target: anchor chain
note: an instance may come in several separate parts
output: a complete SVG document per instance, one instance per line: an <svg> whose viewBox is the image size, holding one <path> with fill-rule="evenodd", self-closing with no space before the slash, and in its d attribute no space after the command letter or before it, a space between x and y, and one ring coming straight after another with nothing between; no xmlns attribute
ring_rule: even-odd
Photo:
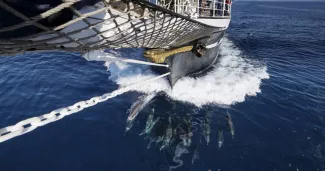
<svg viewBox="0 0 325 171"><path fill-rule="evenodd" d="M95 105L101 102L103 102L129 91L137 87L159 79L169 75L171 73L169 72L167 73L142 82L129 86L120 88L110 93L107 93L100 96L94 97L88 100L78 102L73 105L55 110L51 112L37 117L33 117L19 122L17 124L0 129L0 143L1 143L15 137L25 134L34 130L37 128L59 120L65 117L66 116L76 113L84 109Z"/></svg>

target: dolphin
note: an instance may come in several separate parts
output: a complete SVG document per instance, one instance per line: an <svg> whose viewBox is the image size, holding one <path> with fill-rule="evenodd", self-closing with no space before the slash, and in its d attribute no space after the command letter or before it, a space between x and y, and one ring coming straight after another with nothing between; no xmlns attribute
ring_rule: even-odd
<svg viewBox="0 0 325 171"><path fill-rule="evenodd" d="M208 146L209 143L210 141L210 132L211 134L210 121L208 117L207 117L206 121L204 123L204 136Z"/></svg>
<svg viewBox="0 0 325 171"><path fill-rule="evenodd" d="M159 149L161 150L167 146L167 144L168 146L170 142L173 134L173 132L171 120L171 115L169 118L169 122L168 126L166 130L165 137L162 147Z"/></svg>
<svg viewBox="0 0 325 171"><path fill-rule="evenodd" d="M218 133L218 148L219 150L222 146L224 141L223 130L219 130Z"/></svg>
<svg viewBox="0 0 325 171"><path fill-rule="evenodd" d="M160 119L158 116L158 118L154 120L154 108L152 108L152 110L149 115L146 122L146 126L142 133L139 135L148 134L149 134L154 126L159 120Z"/></svg>
<svg viewBox="0 0 325 171"><path fill-rule="evenodd" d="M184 119L186 126L185 133L187 134L185 135L186 137L184 140L184 145L186 146L190 146L191 144L191 139L193 135L191 131L191 117L188 118L190 119Z"/></svg>
<svg viewBox="0 0 325 171"><path fill-rule="evenodd" d="M233 139L234 139L235 130L233 122L231 116L228 112L227 110L227 112L226 119L228 123L229 128Z"/></svg>
<svg viewBox="0 0 325 171"><path fill-rule="evenodd" d="M194 164L195 160L199 159L199 154L196 148L192 157L191 164L192 162L192 166Z"/></svg>
<svg viewBox="0 0 325 171"><path fill-rule="evenodd" d="M129 111L131 111L128 113L130 113L127 119L128 120L133 120L139 113L150 101L155 96L154 92L153 94L145 95L140 97L139 100L132 105Z"/></svg>
<svg viewBox="0 0 325 171"><path fill-rule="evenodd" d="M133 124L133 120L127 120L126 126L125 133L127 132L132 128Z"/></svg>

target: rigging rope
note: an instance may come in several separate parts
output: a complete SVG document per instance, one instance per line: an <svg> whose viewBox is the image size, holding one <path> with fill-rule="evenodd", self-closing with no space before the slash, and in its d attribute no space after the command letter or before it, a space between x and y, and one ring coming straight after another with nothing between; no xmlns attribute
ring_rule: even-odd
<svg viewBox="0 0 325 171"><path fill-rule="evenodd" d="M123 62L136 64L147 65L156 66L167 67L168 69L169 65L164 64L160 64L156 63L148 62L140 60L131 59L119 57L111 56L104 52L105 51L99 50L96 50L88 52L82 56L89 61L100 61L119 62Z"/></svg>
<svg viewBox="0 0 325 171"><path fill-rule="evenodd" d="M75 52L84 52L101 49L112 48L148 48L152 49L159 48L164 48L168 49L177 47L205 36L209 36L212 32L225 30L221 28L213 27L167 9L151 3L147 0L99 0L95 5L78 9L78 0L65 0L59 5L44 12L32 17L28 16L18 9L12 3L0 0L0 12L5 12L10 14L11 18L17 18L17 22L4 20L0 25L0 42L0 56L23 53L27 51L50 50L55 50ZM67 21L63 21L52 26L47 22L58 17L64 16L71 13L73 17ZM26 30L33 30L30 32L24 31Z"/></svg>
<svg viewBox="0 0 325 171"><path fill-rule="evenodd" d="M169 75L170 73L169 71L168 73L161 75L158 76L148 80L129 86L120 88L110 93L107 93L100 96L94 97L88 100L78 102L73 105L55 110L51 112L37 117L33 117L19 122L17 124L0 129L0 143L1 143L15 137L25 134L34 130L38 127L46 125L52 122L58 121L59 120L66 116L76 113L84 109L95 105L101 102L103 102L129 91L137 87L159 79Z"/></svg>

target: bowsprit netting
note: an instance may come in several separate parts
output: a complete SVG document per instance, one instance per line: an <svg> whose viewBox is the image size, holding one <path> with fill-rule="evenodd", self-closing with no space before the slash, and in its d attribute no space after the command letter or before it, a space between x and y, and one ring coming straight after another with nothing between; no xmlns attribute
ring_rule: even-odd
<svg viewBox="0 0 325 171"><path fill-rule="evenodd" d="M20 23L0 28L0 35L19 30L28 27L34 27L41 31L30 35L12 38L0 38L0 55L11 55L27 51L42 50L59 50L81 52L85 52L96 49L115 48L170 48L180 46L206 35L207 36L216 29L198 22L187 17L142 0L102 0L92 6L86 6L78 10L73 5L79 1L74 0L64 1L59 5L34 17L28 17L14 8L4 1L0 0L0 9L9 13L20 19ZM41 21L63 11L68 10L74 14L72 19L58 26L52 27L44 25Z"/></svg>

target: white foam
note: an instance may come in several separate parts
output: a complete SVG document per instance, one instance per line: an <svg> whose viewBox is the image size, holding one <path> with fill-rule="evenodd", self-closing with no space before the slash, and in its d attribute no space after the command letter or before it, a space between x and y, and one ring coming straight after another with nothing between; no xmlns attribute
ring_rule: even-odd
<svg viewBox="0 0 325 171"><path fill-rule="evenodd" d="M221 45L220 54L220 58L212 71L210 71L207 75L197 78L186 77L179 80L175 85L173 89L170 88L167 78L150 83L148 85L136 88L135 91L146 93L150 93L164 91L170 97L175 100L191 103L200 106L207 104L211 104L229 105L244 101L246 96L255 96L262 91L260 89L261 80L270 78L267 72L267 67L259 62L247 59L243 56L240 50L236 48L234 44L229 39L225 38ZM111 73L110 79L122 86L125 86L158 76L147 66L132 64L127 64L119 62L106 62L105 64ZM122 57L128 57L141 58L141 52ZM122 54L111 50L110 54L116 56L121 56Z"/></svg>

